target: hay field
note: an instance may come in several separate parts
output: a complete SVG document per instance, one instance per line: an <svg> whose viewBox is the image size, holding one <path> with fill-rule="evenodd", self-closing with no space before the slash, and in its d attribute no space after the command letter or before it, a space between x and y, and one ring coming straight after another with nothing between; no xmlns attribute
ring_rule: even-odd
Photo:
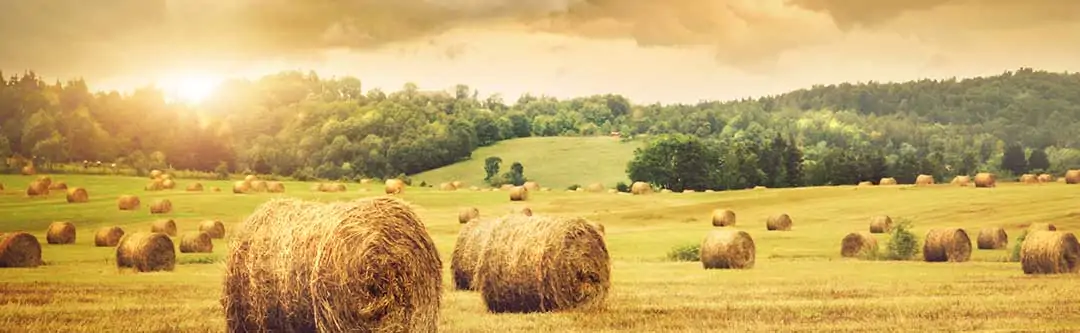
<svg viewBox="0 0 1080 333"><path fill-rule="evenodd" d="M1006 260L1020 230L1030 223L1048 222L1065 231L1080 230L1080 186L1059 184L1029 185L1002 182L997 188L981 189L948 186L841 187L753 190L716 193L625 195L553 191L533 193L526 202L509 202L507 191L479 192L408 188L402 197L413 204L435 242L443 262L443 299L439 324L441 332L558 332L781 330L833 330L970 331L997 330L1080 331L1080 275L1026 276L1019 263ZM286 193L230 194L231 181L201 181L206 188L217 186L226 192L144 191L145 178L53 175L53 179L88 189L89 203L67 204L63 193L30 200L23 192L31 177L0 175L6 191L0 193L0 232L26 230L41 240L45 265L34 269L0 268L0 329L19 331L225 331L220 300L228 233L259 204L273 197L285 196L329 202L382 194L382 184L350 185L347 192L327 193L311 191L311 183L286 182ZM526 204L536 213L586 217L603 223L612 260L612 285L605 309L538 314L489 314L478 293L453 290L449 260L459 228L458 215L461 206L477 206L483 219ZM840 241L850 232L868 230L870 217L883 214L912 220L920 240L931 227L963 227L974 242L980 228L1000 225L1010 234L1008 250L973 250L971 261L960 263L865 261L840 257ZM151 222L163 218L175 219L180 233L197 230L202 219L219 219L225 223L227 239L214 239L213 254L177 253L176 271L152 273L119 272L114 265L114 248L92 246L97 228L116 225L128 232L149 230ZM748 231L757 245L756 265L750 270L704 270L698 262L670 262L664 257L675 246L699 243L711 228L711 211L717 208L733 209L738 215L737 229ZM44 245L45 232L51 221L72 220L77 227L77 239L73 245ZM794 222L791 232L766 232L765 218L780 213L788 213ZM121 194L137 194L145 207L135 212L117 210L116 199ZM151 215L144 205L167 197L175 206L170 214ZM875 234L883 248L888 236ZM184 188L189 181L180 178L176 188Z"/></svg>

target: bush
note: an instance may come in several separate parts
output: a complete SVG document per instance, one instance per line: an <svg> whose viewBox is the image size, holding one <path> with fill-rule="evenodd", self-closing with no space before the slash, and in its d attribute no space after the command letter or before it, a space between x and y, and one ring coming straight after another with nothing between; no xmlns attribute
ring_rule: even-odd
<svg viewBox="0 0 1080 333"><path fill-rule="evenodd" d="M618 182L616 185L616 187L617 191L622 192L630 192L630 186L624 182Z"/></svg>
<svg viewBox="0 0 1080 333"><path fill-rule="evenodd" d="M581 186L577 184L573 184L567 188L568 190L575 191L579 188L581 188Z"/></svg>
<svg viewBox="0 0 1080 333"><path fill-rule="evenodd" d="M311 181L316 179L314 169L310 167L302 167L304 168L299 168L291 175L295 180L300 181Z"/></svg>
<svg viewBox="0 0 1080 333"><path fill-rule="evenodd" d="M1010 261L1015 262L1020 262L1020 257L1022 244L1028 234L1028 230L1024 229L1018 236L1011 251Z"/></svg>
<svg viewBox="0 0 1080 333"><path fill-rule="evenodd" d="M217 176L217 178L222 180L229 179L230 176L228 163L224 161L220 161L214 171Z"/></svg>
<svg viewBox="0 0 1080 333"><path fill-rule="evenodd" d="M411 186L412 186L412 179L404 173L400 173L396 178L404 182L406 185Z"/></svg>
<svg viewBox="0 0 1080 333"><path fill-rule="evenodd" d="M674 261L700 261L700 244L688 244L675 247L667 254L668 259Z"/></svg>
<svg viewBox="0 0 1080 333"><path fill-rule="evenodd" d="M909 220L903 219L897 219L896 223L894 223L889 242L886 249L885 258L889 260L908 260L914 257L918 252L918 239L916 235L910 231L912 224Z"/></svg>

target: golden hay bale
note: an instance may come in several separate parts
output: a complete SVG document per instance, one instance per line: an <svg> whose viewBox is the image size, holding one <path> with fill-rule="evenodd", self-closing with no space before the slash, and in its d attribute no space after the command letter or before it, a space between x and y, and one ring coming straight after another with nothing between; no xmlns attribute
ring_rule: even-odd
<svg viewBox="0 0 1080 333"><path fill-rule="evenodd" d="M785 213L780 214L771 216L767 218L766 224L767 230L772 231L790 231L792 226L792 220L789 215Z"/></svg>
<svg viewBox="0 0 1080 333"><path fill-rule="evenodd" d="M186 189L186 191L193 192L200 192L204 191L204 186L200 183L196 182L196 183L189 184Z"/></svg>
<svg viewBox="0 0 1080 333"><path fill-rule="evenodd" d="M150 214L166 214L171 212L173 208L170 200L166 199L160 199L150 205Z"/></svg>
<svg viewBox="0 0 1080 333"><path fill-rule="evenodd" d="M489 312L545 312L599 306L604 302L610 287L610 262L608 250L602 235L589 225L587 219L562 217L509 215L501 218L492 229L489 242L493 246L485 246L481 255L475 283L479 284L481 293Z"/></svg>
<svg viewBox="0 0 1080 333"><path fill-rule="evenodd" d="M892 220L890 216L884 215L878 215L880 216L875 216L870 219L870 223L869 232L873 234L878 233L887 233L891 231L892 227Z"/></svg>
<svg viewBox="0 0 1080 333"><path fill-rule="evenodd" d="M1053 176L1049 174L1044 173L1037 176L1038 181L1041 182L1046 183L1053 182L1054 180Z"/></svg>
<svg viewBox="0 0 1080 333"><path fill-rule="evenodd" d="M1073 170L1069 170L1065 173L1064 177L1066 185L1067 184L1080 184L1080 170L1074 169Z"/></svg>
<svg viewBox="0 0 1080 333"><path fill-rule="evenodd" d="M252 191L261 193L266 192L268 191L268 187L267 182L260 180L250 181L250 186Z"/></svg>
<svg viewBox="0 0 1080 333"><path fill-rule="evenodd" d="M36 170L34 166L30 165L26 165L28 166L24 166L21 170L22 175L32 175L36 174Z"/></svg>
<svg viewBox="0 0 1080 333"><path fill-rule="evenodd" d="M63 181L56 181L58 182L54 182L49 185L49 190L53 191L66 190L68 189L68 185Z"/></svg>
<svg viewBox="0 0 1080 333"><path fill-rule="evenodd" d="M163 180L171 180L173 179L172 175L165 173L160 176L160 178Z"/></svg>
<svg viewBox="0 0 1080 333"><path fill-rule="evenodd" d="M576 192L585 192L585 190L583 187L579 187L574 190ZM541 188L541 191L544 191L547 192L552 190L549 188L543 187L545 188Z"/></svg>
<svg viewBox="0 0 1080 333"><path fill-rule="evenodd" d="M176 260L175 245L168 235L156 233L137 232L125 235L121 238L116 248L116 262L118 268L131 268L139 272L170 271L174 269Z"/></svg>
<svg viewBox="0 0 1080 333"><path fill-rule="evenodd" d="M1006 247L1008 243L1008 236L1004 229L999 227L988 227L980 230L977 240L977 249L1001 249Z"/></svg>
<svg viewBox="0 0 1080 333"><path fill-rule="evenodd" d="M76 238L76 228L73 223L64 221L65 222L54 222L50 224L47 230L46 238L48 244L71 244L75 242Z"/></svg>
<svg viewBox="0 0 1080 333"><path fill-rule="evenodd" d="M594 221L588 221L588 225L594 229L602 236L604 236L606 232L605 227L602 223Z"/></svg>
<svg viewBox="0 0 1080 333"><path fill-rule="evenodd" d="M322 192L343 192L348 190L345 184L339 183L320 183L315 186L314 190Z"/></svg>
<svg viewBox="0 0 1080 333"><path fill-rule="evenodd" d="M519 214L527 216L532 216L533 212L530 207L522 207L519 209L511 209L511 214Z"/></svg>
<svg viewBox="0 0 1080 333"><path fill-rule="evenodd" d="M971 182L971 178L968 176L956 176L951 182L952 185L960 186L961 187L965 187L969 186Z"/></svg>
<svg viewBox="0 0 1080 333"><path fill-rule="evenodd" d="M717 209L712 211L711 221L713 226L719 227L728 226L734 226L736 223L736 215L734 211L726 209Z"/></svg>
<svg viewBox="0 0 1080 333"><path fill-rule="evenodd" d="M400 194L404 192L406 185L404 181L399 179L389 179L385 181L384 188L384 192L387 194Z"/></svg>
<svg viewBox="0 0 1080 333"><path fill-rule="evenodd" d="M242 181L236 181L238 182L234 182L233 189L233 193L236 194L243 194L248 192L251 191L251 184L250 182Z"/></svg>
<svg viewBox="0 0 1080 333"><path fill-rule="evenodd" d="M518 186L510 190L509 196L511 201L524 201L528 199L528 195L529 191L526 187L522 186Z"/></svg>
<svg viewBox="0 0 1080 333"><path fill-rule="evenodd" d="M4 186L1 182L0 185L0 191L4 191Z"/></svg>
<svg viewBox="0 0 1080 333"><path fill-rule="evenodd" d="M374 179L368 178L364 178L360 180L360 184L370 184L373 180Z"/></svg>
<svg viewBox="0 0 1080 333"><path fill-rule="evenodd" d="M1029 225L1027 229L1030 231L1056 231L1057 229L1055 225L1050 223L1033 223Z"/></svg>
<svg viewBox="0 0 1080 333"><path fill-rule="evenodd" d="M750 235L746 232L729 228L722 228L710 231L701 243L699 257L705 269L752 269L756 260L756 246Z"/></svg>
<svg viewBox="0 0 1080 333"><path fill-rule="evenodd" d="M1072 273L1078 272L1080 257L1080 244L1074 234L1066 232L1048 231L1037 231L1029 233L1021 244L1020 257L1022 268L1025 274L1049 274Z"/></svg>
<svg viewBox="0 0 1080 333"><path fill-rule="evenodd" d="M915 185L920 186L927 185L931 185L935 184L935 180L934 180L933 176L929 175L922 174L918 175L915 181Z"/></svg>
<svg viewBox="0 0 1080 333"><path fill-rule="evenodd" d="M45 175L37 177L37 181L38 181L44 184L47 188L51 188L53 181L50 176Z"/></svg>
<svg viewBox="0 0 1080 333"><path fill-rule="evenodd" d="M157 179L153 180L144 187L144 190L149 191L159 191L165 189L164 182L164 181L160 179Z"/></svg>
<svg viewBox="0 0 1080 333"><path fill-rule="evenodd" d="M460 229L451 257L451 271L455 289L462 290L479 290L479 284L474 284L481 255L488 243L495 225L501 220L499 219L491 219L485 220L475 219L468 222Z"/></svg>
<svg viewBox="0 0 1080 333"><path fill-rule="evenodd" d="M454 191L458 189L453 185L450 183L446 182L439 184L439 189L443 191Z"/></svg>
<svg viewBox="0 0 1080 333"><path fill-rule="evenodd" d="M639 182L634 182L631 186L631 193L635 195L640 195L649 194L653 192L652 186L647 183L638 181Z"/></svg>
<svg viewBox="0 0 1080 333"><path fill-rule="evenodd" d="M709 189L704 191L706 193L715 193L715 190Z"/></svg>
<svg viewBox="0 0 1080 333"><path fill-rule="evenodd" d="M163 173L162 171L158 170L154 169L156 170L151 170L149 175L150 179L159 179Z"/></svg>
<svg viewBox="0 0 1080 333"><path fill-rule="evenodd" d="M590 184L585 187L586 191L593 193L600 193L604 192L605 188L604 188L603 184L599 183L592 183L594 184Z"/></svg>
<svg viewBox="0 0 1080 333"><path fill-rule="evenodd" d="M208 233L204 232L196 232L194 233L185 233L181 238L179 246L180 253L213 253L213 243Z"/></svg>
<svg viewBox="0 0 1080 333"><path fill-rule="evenodd" d="M972 247L970 239L965 231L959 228L940 228L929 230L924 240L923 255L925 261L930 262L964 262L969 260L971 255Z"/></svg>
<svg viewBox="0 0 1080 333"><path fill-rule="evenodd" d="M874 185L872 182L868 181L860 181L857 186L863 187L874 186Z"/></svg>
<svg viewBox="0 0 1080 333"><path fill-rule="evenodd" d="M222 239L225 235L225 227L223 223L219 220L205 220L199 223L199 231L207 234L211 238L218 239Z"/></svg>
<svg viewBox="0 0 1080 333"><path fill-rule="evenodd" d="M174 180L170 179L162 179L161 181L161 185L163 189L174 189L176 185Z"/></svg>
<svg viewBox="0 0 1080 333"><path fill-rule="evenodd" d="M79 187L74 187L67 190L66 199L68 203L85 203L89 200L87 191L83 188Z"/></svg>
<svg viewBox="0 0 1080 333"><path fill-rule="evenodd" d="M857 257L875 252L877 248L877 241L872 234L864 232L854 232L847 235L842 239L841 250L841 257Z"/></svg>
<svg viewBox="0 0 1080 333"><path fill-rule="evenodd" d="M243 223L230 244L227 258L223 303L228 331L272 331L281 330L309 332L380 331L434 332L437 328L440 305L442 263L436 247L419 217L407 203L391 196L325 204L288 199L273 200L260 206Z"/></svg>
<svg viewBox="0 0 1080 333"><path fill-rule="evenodd" d="M615 194L619 192L618 191L617 189L609 189L608 188L607 193L611 194Z"/></svg>
<svg viewBox="0 0 1080 333"><path fill-rule="evenodd" d="M764 190L768 188L764 186L763 186L754 186L753 189L756 190Z"/></svg>
<svg viewBox="0 0 1080 333"><path fill-rule="evenodd" d="M479 214L480 214L479 210L475 207L463 207L459 212L459 223L463 224L475 219L479 218Z"/></svg>
<svg viewBox="0 0 1080 333"><path fill-rule="evenodd" d="M480 188L476 186L470 186L469 189L471 191L480 191Z"/></svg>
<svg viewBox="0 0 1080 333"><path fill-rule="evenodd" d="M151 232L156 233L161 233L174 238L177 234L177 226L174 220L170 219L165 220L160 220L156 221L151 224Z"/></svg>
<svg viewBox="0 0 1080 333"><path fill-rule="evenodd" d="M30 183L26 191L26 194L31 197L36 196L47 196L49 193L49 189L47 184L42 182L39 180L35 180Z"/></svg>
<svg viewBox="0 0 1080 333"><path fill-rule="evenodd" d="M139 209L141 204L140 200L137 196L131 195L121 195L117 201L117 205L119 210L135 210Z"/></svg>
<svg viewBox="0 0 1080 333"><path fill-rule="evenodd" d="M1037 178L1034 174L1024 174L1019 178L1019 182L1026 184L1038 184L1039 182Z"/></svg>
<svg viewBox="0 0 1080 333"><path fill-rule="evenodd" d="M101 228L96 232L94 240L96 247L113 247L118 245L120 239L124 236L124 231L118 227L114 226L112 227L105 227Z"/></svg>
<svg viewBox="0 0 1080 333"><path fill-rule="evenodd" d="M673 192L669 189L665 189L667 188L663 189L659 192L666 194L671 193Z"/></svg>
<svg viewBox="0 0 1080 333"><path fill-rule="evenodd" d="M41 245L35 236L24 232L10 232L8 233L0 233L0 268L26 267L30 268L39 266L42 262L41 257Z"/></svg>
<svg viewBox="0 0 1080 333"><path fill-rule="evenodd" d="M282 182L272 181L270 182L266 182L267 190L268 192L273 193L283 193L285 192L285 188Z"/></svg>
<svg viewBox="0 0 1080 333"><path fill-rule="evenodd" d="M450 183L455 189L459 189L464 187L465 185L465 183L464 182L455 180Z"/></svg>
<svg viewBox="0 0 1080 333"><path fill-rule="evenodd" d="M989 173L978 173L974 178L974 183L977 188L991 188L996 187L996 175Z"/></svg>
<svg viewBox="0 0 1080 333"><path fill-rule="evenodd" d="M685 189L681 192L684 193L695 193L696 191L692 189Z"/></svg>
<svg viewBox="0 0 1080 333"><path fill-rule="evenodd" d="M523 185L527 190L532 191L538 191L540 190L540 186L537 182L533 181L528 181L523 184Z"/></svg>
<svg viewBox="0 0 1080 333"><path fill-rule="evenodd" d="M257 180L257 176L255 175L246 175L244 179L244 181L249 183L254 181Z"/></svg>
<svg viewBox="0 0 1080 333"><path fill-rule="evenodd" d="M879 185L883 186L896 185L897 185L897 182L895 178L889 177L885 177L887 178L883 178L879 181Z"/></svg>

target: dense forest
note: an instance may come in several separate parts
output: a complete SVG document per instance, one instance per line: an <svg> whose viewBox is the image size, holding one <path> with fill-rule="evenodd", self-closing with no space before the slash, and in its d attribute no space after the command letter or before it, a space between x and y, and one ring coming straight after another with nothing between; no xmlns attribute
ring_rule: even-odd
<svg viewBox="0 0 1080 333"><path fill-rule="evenodd" d="M46 170L53 164L87 160L115 163L143 172L153 168L215 172L253 172L305 179L336 179L381 178L412 174L468 159L475 148L508 139L533 136L593 136L617 132L627 140L651 140L627 168L628 178L645 179L666 187L746 188L757 184L776 187L827 184L847 184L889 176L908 183L919 173L933 174L941 181L953 175L989 171L1008 176L1026 172L1061 173L1080 164L1080 75L1044 72L1025 68L990 77L883 84L869 83L818 86L762 98L691 104L634 104L623 96L613 94L566 99L527 95L509 103L497 95L485 96L463 84L440 92L421 91L412 83L395 92L363 89L360 78L321 79L315 73L285 72L255 80L228 80L201 106L167 103L162 92L149 86L128 94L90 91L83 80L48 83L31 72L10 76L0 75L0 157L0 172L16 172L27 162ZM708 165L707 183L684 181L687 174L672 171L693 164Z"/></svg>

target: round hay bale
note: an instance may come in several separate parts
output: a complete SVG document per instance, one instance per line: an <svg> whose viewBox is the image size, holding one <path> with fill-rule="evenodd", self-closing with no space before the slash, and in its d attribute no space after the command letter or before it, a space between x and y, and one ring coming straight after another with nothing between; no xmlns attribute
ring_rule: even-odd
<svg viewBox="0 0 1080 333"><path fill-rule="evenodd" d="M460 189L464 187L465 185L465 183L461 181L456 180L449 183L456 189Z"/></svg>
<svg viewBox="0 0 1080 333"><path fill-rule="evenodd" d="M514 210L511 211L512 214L519 214L527 216L532 216L533 212L530 207L521 207L520 209Z"/></svg>
<svg viewBox="0 0 1080 333"><path fill-rule="evenodd" d="M22 175L32 175L36 174L36 170L34 166L30 165L26 165L28 166L24 166L21 170Z"/></svg>
<svg viewBox="0 0 1080 333"><path fill-rule="evenodd" d="M996 187L996 175L989 173L977 173L974 179L975 186L978 188L992 188Z"/></svg>
<svg viewBox="0 0 1080 333"><path fill-rule="evenodd" d="M218 239L222 239L225 235L225 227L223 223L219 220L205 220L199 223L199 231L207 234L211 238Z"/></svg>
<svg viewBox="0 0 1080 333"><path fill-rule="evenodd" d="M160 176L160 178L163 180L171 180L173 179L172 175L165 173Z"/></svg>
<svg viewBox="0 0 1080 333"><path fill-rule="evenodd" d="M196 182L196 183L189 184L186 189L186 191L193 192L200 192L204 191L204 186L200 183Z"/></svg>
<svg viewBox="0 0 1080 333"><path fill-rule="evenodd" d="M736 224L736 215L734 211L727 209L717 209L713 210L711 218L712 225L716 227L733 226Z"/></svg>
<svg viewBox="0 0 1080 333"><path fill-rule="evenodd" d="M527 187L521 186L512 188L510 191L509 196L511 201L524 201L528 199L528 195L529 191Z"/></svg>
<svg viewBox="0 0 1080 333"><path fill-rule="evenodd" d="M602 223L594 221L588 221L588 225L597 231L601 236L605 236L606 232L605 227Z"/></svg>
<svg viewBox="0 0 1080 333"><path fill-rule="evenodd" d="M161 185L163 189L174 189L176 185L174 180L165 178L161 180Z"/></svg>
<svg viewBox="0 0 1080 333"><path fill-rule="evenodd" d="M601 183L594 183L586 186L586 191L593 193L600 193L604 192L605 188L604 187Z"/></svg>
<svg viewBox="0 0 1080 333"><path fill-rule="evenodd" d="M988 227L980 230L977 240L977 249L1001 249L1006 247L1008 243L1008 237L1006 232L1003 228L997 227Z"/></svg>
<svg viewBox="0 0 1080 333"><path fill-rule="evenodd" d="M870 219L870 223L869 232L873 234L880 233L889 233L892 229L892 220L890 216L884 215L878 215L880 216L875 216Z"/></svg>
<svg viewBox="0 0 1080 333"><path fill-rule="evenodd" d="M360 184L369 184L374 181L370 178L363 178L360 180Z"/></svg>
<svg viewBox="0 0 1080 333"><path fill-rule="evenodd" d="M164 234L171 237L175 237L177 234L177 226L174 220L170 219L160 220L156 221L151 224L151 232Z"/></svg>
<svg viewBox="0 0 1080 333"><path fill-rule="evenodd" d="M898 184L895 178L889 177L885 177L887 178L883 178L879 181L879 185L884 186L896 185Z"/></svg>
<svg viewBox="0 0 1080 333"><path fill-rule="evenodd" d="M14 268L18 267L27 268L32 268L41 265L41 246L36 237L28 233L22 232L10 232L6 233L0 233L0 268Z"/></svg>
<svg viewBox="0 0 1080 333"><path fill-rule="evenodd" d="M528 181L523 184L523 185L527 190L532 191L538 191L540 190L540 186L537 182L533 181Z"/></svg>
<svg viewBox="0 0 1080 333"><path fill-rule="evenodd" d="M150 214L166 214L171 212L173 208L172 209L172 204L170 200L166 199L160 199L150 205Z"/></svg>
<svg viewBox="0 0 1080 333"><path fill-rule="evenodd" d="M1054 180L1053 176L1049 174L1044 173L1038 175L1037 178L1039 182L1046 183L1053 182Z"/></svg>
<svg viewBox="0 0 1080 333"><path fill-rule="evenodd" d="M1065 174L1063 178L1065 179L1065 183L1068 184L1080 184L1080 170L1074 169L1072 170L1068 170Z"/></svg>
<svg viewBox="0 0 1080 333"><path fill-rule="evenodd" d="M68 189L68 185L63 181L56 181L58 182L54 182L49 185L49 190L52 191L57 191L66 190Z"/></svg>
<svg viewBox="0 0 1080 333"><path fill-rule="evenodd" d="M766 224L767 230L772 231L790 231L792 226L792 220L789 215L785 213L780 214L771 216L767 218Z"/></svg>
<svg viewBox="0 0 1080 333"><path fill-rule="evenodd" d="M865 187L874 186L874 185L872 182L868 181L860 181L857 186L861 187Z"/></svg>
<svg viewBox="0 0 1080 333"><path fill-rule="evenodd" d="M124 236L124 231L118 227L114 226L112 227L105 227L101 228L96 232L94 240L96 247L113 247L118 245L120 239Z"/></svg>
<svg viewBox="0 0 1080 333"><path fill-rule="evenodd" d="M470 186L469 189L471 191L480 191L480 188L476 186Z"/></svg>
<svg viewBox="0 0 1080 333"><path fill-rule="evenodd" d="M257 180L257 176L255 175L246 175L244 179L244 182L248 182L249 183L254 181Z"/></svg>
<svg viewBox="0 0 1080 333"><path fill-rule="evenodd" d="M442 191L454 191L458 189L455 186L448 182L444 182L439 185L439 189Z"/></svg>
<svg viewBox="0 0 1080 333"><path fill-rule="evenodd" d="M1024 184L1038 184L1039 182L1035 174L1022 174L1018 181Z"/></svg>
<svg viewBox="0 0 1080 333"><path fill-rule="evenodd" d="M619 192L618 191L617 189L609 189L608 188L607 193L611 194L615 194Z"/></svg>
<svg viewBox="0 0 1080 333"><path fill-rule="evenodd" d="M150 179L156 179L160 178L163 173L162 171L154 169L155 170L151 170L149 174Z"/></svg>
<svg viewBox="0 0 1080 333"><path fill-rule="evenodd" d="M459 223L463 224L475 219L479 218L479 214L480 214L479 210L475 207L463 207L459 212Z"/></svg>
<svg viewBox="0 0 1080 333"><path fill-rule="evenodd" d="M475 281L481 255L488 243L495 225L500 220L496 219L481 220L477 219L466 222L459 232L451 257L451 269L454 287L458 290L478 290L480 286Z"/></svg>
<svg viewBox="0 0 1080 333"><path fill-rule="evenodd" d="M260 180L250 181L250 186L252 191L260 193L267 192L268 192L268 187L267 182Z"/></svg>
<svg viewBox="0 0 1080 333"><path fill-rule="evenodd" d="M661 193L666 194L672 193L673 192L669 189L665 189L667 188L660 190Z"/></svg>
<svg viewBox="0 0 1080 333"><path fill-rule="evenodd" d="M585 189L581 187L579 187L574 191L577 192L585 192ZM543 188L540 190L546 192L550 191L550 188Z"/></svg>
<svg viewBox="0 0 1080 333"><path fill-rule="evenodd" d="M4 191L4 187L3 183L0 183L0 191Z"/></svg>
<svg viewBox="0 0 1080 333"><path fill-rule="evenodd" d="M649 194L653 192L652 186L647 183L638 181L639 182L634 182L631 186L631 194L638 195L642 195Z"/></svg>
<svg viewBox="0 0 1080 333"><path fill-rule="evenodd" d="M49 189L47 184L39 180L35 180L30 183L26 191L27 196L33 197L38 196L45 196L49 195Z"/></svg>
<svg viewBox="0 0 1080 333"><path fill-rule="evenodd" d="M1057 229L1055 225L1050 223L1033 223L1029 225L1027 229L1030 231L1056 231Z"/></svg>
<svg viewBox="0 0 1080 333"><path fill-rule="evenodd" d="M756 246L750 235L746 232L729 228L711 230L701 243L699 257L705 269L752 269L756 260Z"/></svg>
<svg viewBox="0 0 1080 333"><path fill-rule="evenodd" d="M956 186L965 187L969 186L971 182L971 178L968 176L957 176L952 180L951 184Z"/></svg>
<svg viewBox="0 0 1080 333"><path fill-rule="evenodd" d="M267 190L268 192L273 193L283 193L285 192L285 188L282 182L272 181L270 182L266 182Z"/></svg>
<svg viewBox="0 0 1080 333"><path fill-rule="evenodd" d="M921 174L919 175L918 175L915 181L915 185L920 186L932 185L935 184L935 180L934 180L933 176L929 175Z"/></svg>
<svg viewBox="0 0 1080 333"><path fill-rule="evenodd" d="M46 188L51 188L53 181L50 176L44 175L43 176L39 176L36 180L42 183L43 183Z"/></svg>
<svg viewBox="0 0 1080 333"><path fill-rule="evenodd" d="M875 252L877 248L877 241L872 234L864 232L854 232L847 235L842 239L841 250L841 257L856 257Z"/></svg>
<svg viewBox="0 0 1080 333"><path fill-rule="evenodd" d="M144 187L144 190L149 191L159 191L165 189L164 182L164 181L160 179L157 179L153 180Z"/></svg>
<svg viewBox="0 0 1080 333"><path fill-rule="evenodd" d="M756 190L764 190L768 188L764 186L763 186L754 186L753 189Z"/></svg>
<svg viewBox="0 0 1080 333"><path fill-rule="evenodd" d="M205 232L196 232L194 233L185 233L181 238L179 246L180 253L213 253L213 243L209 234Z"/></svg>
<svg viewBox="0 0 1080 333"><path fill-rule="evenodd" d="M83 188L79 187L74 187L67 190L66 199L68 203L85 203L89 200L87 191Z"/></svg>
<svg viewBox="0 0 1080 333"><path fill-rule="evenodd" d="M406 185L404 181L399 179L389 179L385 181L384 190L386 194L401 194L404 192Z"/></svg>
<svg viewBox="0 0 1080 333"><path fill-rule="evenodd" d="M273 200L258 207L235 233L227 257L223 303L228 331L272 331L284 328L296 331L434 332L439 321L442 263L436 247L419 217L407 203L392 197L379 197L326 204L288 199Z"/></svg>
<svg viewBox="0 0 1080 333"><path fill-rule="evenodd" d="M65 222L54 222L50 224L47 230L46 239L48 244L73 244L76 239L76 228L73 223L64 221Z"/></svg>
<svg viewBox="0 0 1080 333"><path fill-rule="evenodd" d="M923 253L924 260L928 262L964 262L970 259L972 247L970 239L964 229L954 228L929 229L924 242Z"/></svg>
<svg viewBox="0 0 1080 333"><path fill-rule="evenodd" d="M706 193L715 193L715 190L709 189L704 191Z"/></svg>
<svg viewBox="0 0 1080 333"><path fill-rule="evenodd" d="M140 200L137 196L131 195L121 195L117 201L117 205L119 210L138 210L141 204Z"/></svg>
<svg viewBox="0 0 1080 333"><path fill-rule="evenodd" d="M251 184L250 182L242 181L236 181L238 182L234 182L233 189L233 193L236 194L243 194L248 192L251 191Z"/></svg>
<svg viewBox="0 0 1080 333"><path fill-rule="evenodd" d="M174 242L167 235L160 233L135 232L123 236L116 247L116 262L118 268L131 268L139 272L170 271L174 270L176 258Z"/></svg>
<svg viewBox="0 0 1080 333"><path fill-rule="evenodd" d="M692 189L685 189L681 192L684 193L696 193L696 191Z"/></svg>
<svg viewBox="0 0 1080 333"><path fill-rule="evenodd" d="M603 236L590 226L586 219L561 217L508 215L500 219L493 228L489 243L499 246L484 246L476 276L482 296L489 311L499 313L545 312L599 306L604 302L610 287L610 263L609 254Z"/></svg>
<svg viewBox="0 0 1080 333"><path fill-rule="evenodd" d="M1028 234L1022 243L1020 253L1021 266L1025 274L1047 274L1078 273L1080 258L1080 244L1074 234L1066 232L1048 231L1036 231Z"/></svg>

